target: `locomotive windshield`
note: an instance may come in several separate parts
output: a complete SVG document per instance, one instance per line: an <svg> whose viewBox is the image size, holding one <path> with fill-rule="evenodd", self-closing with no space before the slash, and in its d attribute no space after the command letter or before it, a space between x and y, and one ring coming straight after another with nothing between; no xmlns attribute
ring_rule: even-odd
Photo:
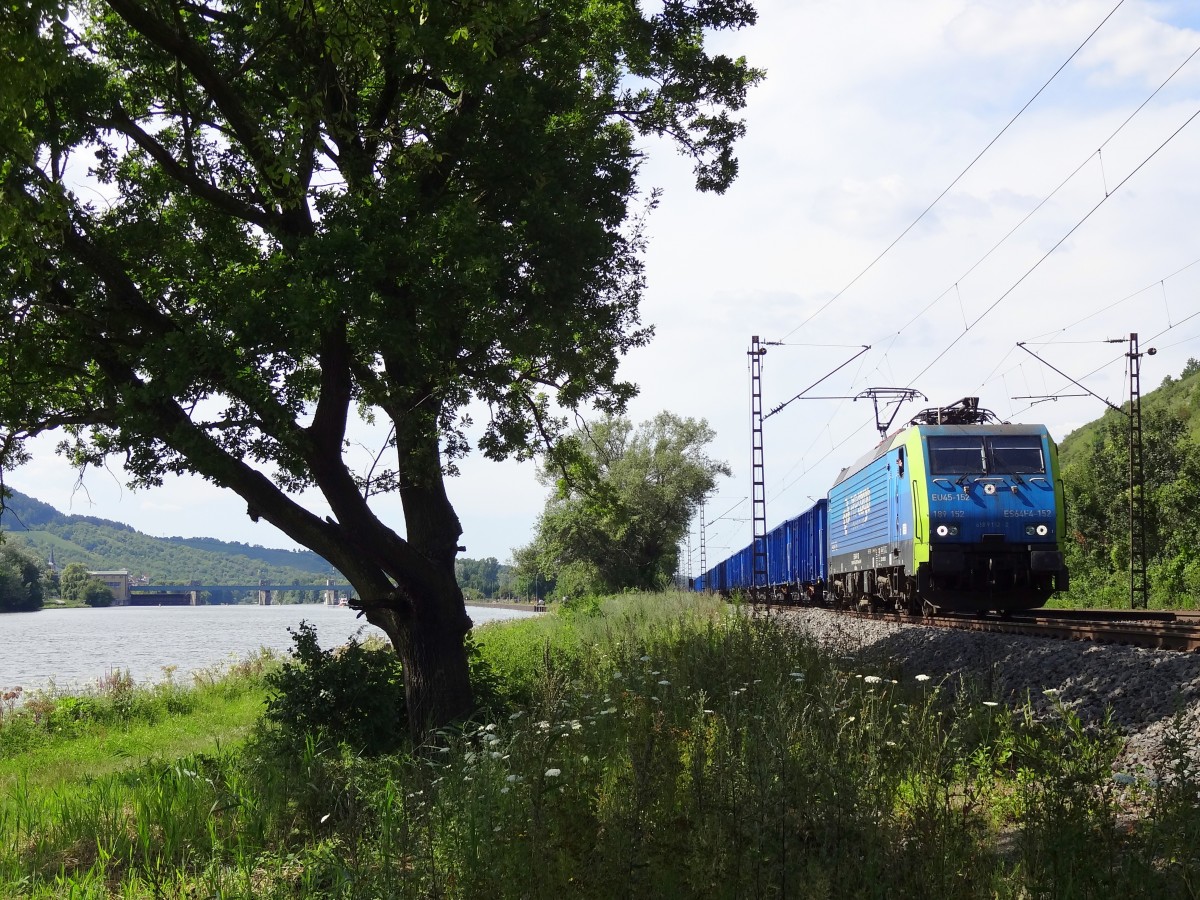
<svg viewBox="0 0 1200 900"><path fill-rule="evenodd" d="M982 436L929 436L928 441L931 475L948 475L981 474L985 472L984 444Z"/></svg>
<svg viewBox="0 0 1200 900"><path fill-rule="evenodd" d="M1007 435L1005 436L991 436L988 440L991 452L991 471L1001 473L1032 474L1045 472L1041 440L1037 435Z"/></svg>
<svg viewBox="0 0 1200 900"><path fill-rule="evenodd" d="M953 435L949 436L929 436L928 441L930 475L1035 474L1044 473L1045 467L1041 439L1036 435Z"/></svg>

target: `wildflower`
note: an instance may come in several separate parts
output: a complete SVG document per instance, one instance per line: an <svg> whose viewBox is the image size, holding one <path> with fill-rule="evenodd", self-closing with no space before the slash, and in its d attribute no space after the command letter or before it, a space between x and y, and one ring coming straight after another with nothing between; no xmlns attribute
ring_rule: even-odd
<svg viewBox="0 0 1200 900"><path fill-rule="evenodd" d="M557 768L548 768L545 773L545 777L550 778L555 778L561 776L561 770Z"/></svg>
<svg viewBox="0 0 1200 900"><path fill-rule="evenodd" d="M999 704L995 701L983 701L983 705L987 707L997 707Z"/></svg>
<svg viewBox="0 0 1200 900"><path fill-rule="evenodd" d="M801 680L805 678L805 673L799 671L790 673L790 677Z"/></svg>
<svg viewBox="0 0 1200 900"><path fill-rule="evenodd" d="M1054 688L1048 688L1043 691L1044 695L1052 697L1059 694L1059 690Z"/></svg>
<svg viewBox="0 0 1200 900"><path fill-rule="evenodd" d="M857 720L855 716L850 716L847 720L847 724L852 723Z"/></svg>
<svg viewBox="0 0 1200 900"><path fill-rule="evenodd" d="M491 751L489 755L490 758L498 760L503 758L503 754L498 751Z"/></svg>
<svg viewBox="0 0 1200 900"><path fill-rule="evenodd" d="M511 774L506 777L506 782L511 783L518 783L524 780L523 779L522 776L515 774Z"/></svg>
<svg viewBox="0 0 1200 900"><path fill-rule="evenodd" d="M915 676L915 680L919 682L924 682L930 680L931 676L924 674L919 674Z"/></svg>
<svg viewBox="0 0 1200 900"><path fill-rule="evenodd" d="M666 686L670 685L670 681L665 679L658 681L659 686Z"/></svg>
<svg viewBox="0 0 1200 900"><path fill-rule="evenodd" d="M661 674L659 670L653 670L650 674L654 676Z"/></svg>
<svg viewBox="0 0 1200 900"><path fill-rule="evenodd" d="M640 657L640 661L645 662L646 662L650 661L651 657L648 655L644 655Z"/></svg>
<svg viewBox="0 0 1200 900"><path fill-rule="evenodd" d="M571 727L573 731L582 731L582 724L577 720L571 721Z"/></svg>
<svg viewBox="0 0 1200 900"><path fill-rule="evenodd" d="M510 788L506 786L501 788L500 793L503 794L507 794L510 792Z"/></svg>
<svg viewBox="0 0 1200 900"><path fill-rule="evenodd" d="M490 723L483 729L488 732L494 732L498 729L495 723Z"/></svg>
<svg viewBox="0 0 1200 900"><path fill-rule="evenodd" d="M881 683L883 679L881 677L873 675L868 676L864 677L864 683L871 684L877 684Z"/></svg>
<svg viewBox="0 0 1200 900"><path fill-rule="evenodd" d="M550 727L550 722L546 720L543 720L536 723L537 728L543 731L548 731Z"/></svg>
<svg viewBox="0 0 1200 900"><path fill-rule="evenodd" d="M523 715L523 711L517 711L509 716L509 721L515 721Z"/></svg>
<svg viewBox="0 0 1200 900"><path fill-rule="evenodd" d="M885 741L886 746L890 747L894 747L893 748L897 746L896 742L890 740L886 740L888 741Z"/></svg>

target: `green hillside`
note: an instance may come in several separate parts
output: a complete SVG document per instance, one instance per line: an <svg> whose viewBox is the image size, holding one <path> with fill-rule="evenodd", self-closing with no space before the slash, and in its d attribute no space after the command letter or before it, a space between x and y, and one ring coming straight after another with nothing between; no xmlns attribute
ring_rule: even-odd
<svg viewBox="0 0 1200 900"><path fill-rule="evenodd" d="M1143 416L1159 413L1165 413L1184 423L1192 440L1200 444L1200 361L1191 358L1179 379L1168 375L1159 387L1142 396ZM1101 418L1092 421L1070 433L1059 445L1059 456L1064 468L1069 464L1079 461L1101 432L1103 421L1110 419L1122 423L1122 427L1127 428L1127 416L1108 408ZM1129 406L1127 399L1118 405L1127 413Z"/></svg>
<svg viewBox="0 0 1200 900"><path fill-rule="evenodd" d="M1180 378L1166 377L1157 389L1143 394L1141 402L1145 554L1149 606L1169 608L1200 608L1200 362L1190 359ZM1109 409L1103 416L1067 436L1059 447L1067 509L1067 538L1064 544L1072 582L1070 591L1056 599L1057 604L1128 607L1132 602L1130 587L1129 468L1129 422L1127 402L1122 413Z"/></svg>
<svg viewBox="0 0 1200 900"><path fill-rule="evenodd" d="M1 525L5 539L28 548L43 561L49 558L51 549L60 568L75 561L93 569L128 569L133 576L147 575L152 583L256 583L261 577L275 584L320 584L328 577L341 578L325 560L310 551L288 551L208 538L150 537L124 524L95 517L64 514L46 504L13 489Z"/></svg>

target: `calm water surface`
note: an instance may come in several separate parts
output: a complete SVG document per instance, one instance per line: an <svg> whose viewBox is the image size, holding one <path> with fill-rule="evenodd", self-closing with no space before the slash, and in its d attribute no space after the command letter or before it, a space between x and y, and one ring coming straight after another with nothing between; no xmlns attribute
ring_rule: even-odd
<svg viewBox="0 0 1200 900"><path fill-rule="evenodd" d="M264 647L285 652L293 646L288 630L305 620L315 625L321 647L340 645L362 628L362 636L384 634L348 609L318 605L223 605L191 607L118 607L103 609L49 609L33 613L0 614L0 690L20 685L27 692L42 688L75 689L92 686L109 671L126 668L137 683L155 682L164 678L164 667L177 665L176 678L185 680L191 672L228 663ZM475 624L532 615L536 613L481 607L467 607Z"/></svg>

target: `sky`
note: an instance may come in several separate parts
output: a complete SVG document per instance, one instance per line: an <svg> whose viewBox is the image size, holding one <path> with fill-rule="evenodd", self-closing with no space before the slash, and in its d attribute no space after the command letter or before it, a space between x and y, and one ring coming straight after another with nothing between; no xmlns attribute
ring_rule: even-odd
<svg viewBox="0 0 1200 900"><path fill-rule="evenodd" d="M751 542L750 384L747 351L753 335L771 343L762 368L764 407L769 411L838 369L809 394L848 399L795 401L763 423L767 528L800 513L825 493L841 469L878 442L871 401L849 399L872 387L912 387L926 397L899 407L897 426L922 409L974 395L1006 421L1045 424L1057 440L1104 413L1104 403L1128 400L1128 336L1140 335L1141 386L1146 394L1200 351L1200 3L1125 0L762 0L756 28L714 38L712 47L766 69L768 77L750 94L738 181L722 196L696 193L689 161L664 144L649 143L640 184L664 192L649 222L643 321L656 327L655 341L625 358L622 375L641 386L628 414L637 423L663 410L707 420L718 434L709 451L734 469L706 504L703 529L708 566ZM295 546L265 521L251 523L239 498L196 478L173 478L160 489L131 492L118 464L80 480L54 453L52 436L35 443L36 459L9 476L10 485L66 512L111 518L153 535L209 536L272 547ZM473 455L449 485L469 557L508 560L513 549L531 541L546 495L531 464L495 463ZM681 569L700 574L700 517ZM377 506L387 522L403 530L398 500ZM1099 397L1083 393L1055 368Z"/></svg>

